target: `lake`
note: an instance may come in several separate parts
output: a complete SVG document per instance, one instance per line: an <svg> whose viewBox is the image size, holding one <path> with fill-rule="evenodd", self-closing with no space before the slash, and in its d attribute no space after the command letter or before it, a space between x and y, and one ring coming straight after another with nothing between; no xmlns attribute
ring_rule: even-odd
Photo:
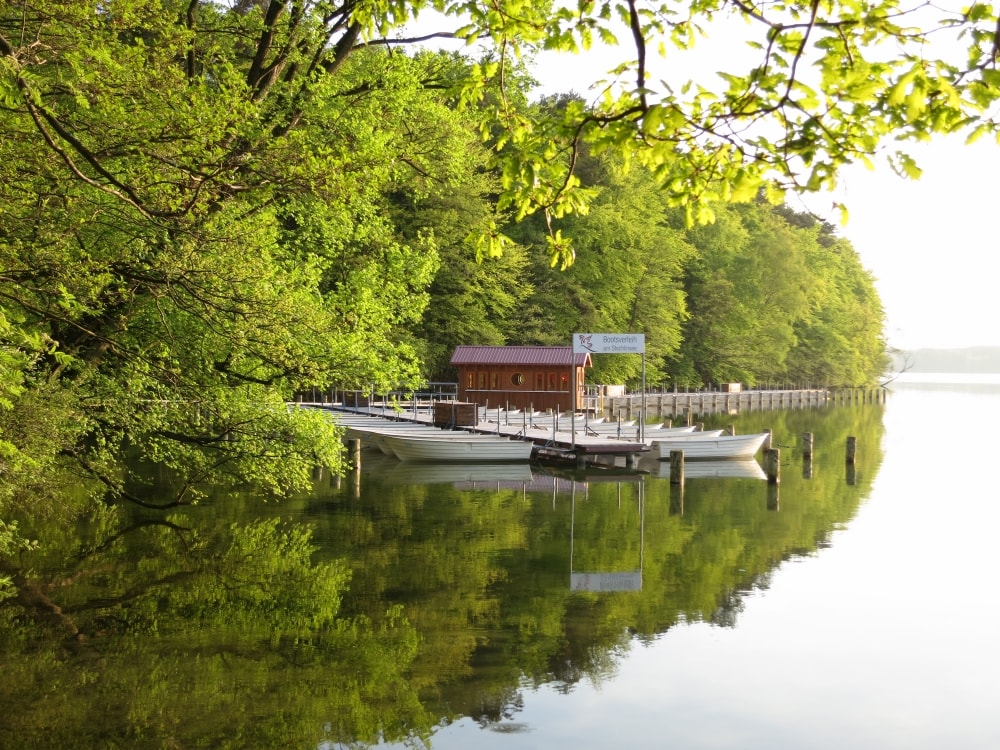
<svg viewBox="0 0 1000 750"><path fill-rule="evenodd" d="M338 481L318 476L314 494L263 507L251 494L220 497L162 518L110 512L64 533L64 558L50 553L29 561L48 594L88 637L71 641L34 634L7 609L0 625L0 663L8 677L0 691L0 746L282 748L605 748L932 749L995 750L1000 744L995 540L1000 521L993 471L999 441L991 430L1000 415L1000 377L906 376L893 383L887 403L713 417L746 433L769 427L782 454L779 486L754 478L689 475L683 486L671 485L663 462L642 460L639 474L611 470L511 469L489 476L416 468L366 450L361 471ZM812 461L800 452L803 432L816 435ZM857 438L856 465L844 461L847 437Z"/></svg>

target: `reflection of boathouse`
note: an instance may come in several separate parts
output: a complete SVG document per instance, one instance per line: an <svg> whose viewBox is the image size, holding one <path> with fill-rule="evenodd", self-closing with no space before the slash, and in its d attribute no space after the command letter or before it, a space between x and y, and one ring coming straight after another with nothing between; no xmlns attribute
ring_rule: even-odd
<svg viewBox="0 0 1000 750"><path fill-rule="evenodd" d="M458 401L474 402L480 406L543 410L551 409L563 411L583 408L584 370L592 364L588 353L573 353L571 346L457 346L449 363L458 370ZM576 369L576 399L571 398L574 365Z"/></svg>

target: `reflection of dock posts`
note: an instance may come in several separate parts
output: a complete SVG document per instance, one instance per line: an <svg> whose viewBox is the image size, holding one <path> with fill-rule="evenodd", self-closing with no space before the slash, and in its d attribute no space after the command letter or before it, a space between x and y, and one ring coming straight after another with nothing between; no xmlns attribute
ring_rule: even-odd
<svg viewBox="0 0 1000 750"><path fill-rule="evenodd" d="M671 450L669 455L670 461L670 484L684 484L684 452L681 450Z"/></svg>
<svg viewBox="0 0 1000 750"><path fill-rule="evenodd" d="M356 438L349 441L349 448L351 453L352 473L352 486L353 496L356 498L360 497L361 459L361 440Z"/></svg>
<svg viewBox="0 0 1000 750"><path fill-rule="evenodd" d="M777 485L780 481L780 450L775 448L769 448L764 451L765 472L768 484Z"/></svg>
<svg viewBox="0 0 1000 750"><path fill-rule="evenodd" d="M772 511L779 511L779 485L769 483L767 486L767 510Z"/></svg>
<svg viewBox="0 0 1000 750"><path fill-rule="evenodd" d="M675 484L670 482L669 515L676 515L683 516L684 512L684 499L685 487L684 483Z"/></svg>
<svg viewBox="0 0 1000 750"><path fill-rule="evenodd" d="M803 457L807 459L811 459L813 454L813 433L807 432L802 435L802 447Z"/></svg>
<svg viewBox="0 0 1000 750"><path fill-rule="evenodd" d="M846 457L846 480L847 484L853 486L856 481L856 464L855 460L856 454L856 437L852 436L847 438Z"/></svg>

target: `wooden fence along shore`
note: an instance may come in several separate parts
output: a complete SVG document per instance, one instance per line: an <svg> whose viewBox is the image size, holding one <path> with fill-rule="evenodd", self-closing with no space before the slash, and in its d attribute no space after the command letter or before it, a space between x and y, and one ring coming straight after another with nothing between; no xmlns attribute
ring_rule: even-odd
<svg viewBox="0 0 1000 750"><path fill-rule="evenodd" d="M699 416L785 409L804 409L840 405L868 403L885 403L886 389L872 387L830 390L814 389L786 390L760 390L735 392L645 393L645 421L658 418L690 421ZM643 394L630 394L625 396L603 398L603 403L588 404L588 410L615 419L639 419L643 409Z"/></svg>

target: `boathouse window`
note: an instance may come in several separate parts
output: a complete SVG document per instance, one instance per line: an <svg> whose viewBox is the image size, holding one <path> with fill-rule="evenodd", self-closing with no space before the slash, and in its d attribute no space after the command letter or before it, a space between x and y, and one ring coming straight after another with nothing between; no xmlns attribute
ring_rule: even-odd
<svg viewBox="0 0 1000 750"><path fill-rule="evenodd" d="M524 377L522 373L514 373L511 377L511 383L516 386L521 386L524 382Z"/></svg>
<svg viewBox="0 0 1000 750"><path fill-rule="evenodd" d="M544 374L540 372L535 374L535 389L539 391L544 390Z"/></svg>
<svg viewBox="0 0 1000 750"><path fill-rule="evenodd" d="M494 371L495 372L491 372L491 388L495 390L499 388L499 373Z"/></svg>
<svg viewBox="0 0 1000 750"><path fill-rule="evenodd" d="M556 373L550 371L549 376L549 390L552 391L556 390L556 383L558 382L556 379Z"/></svg>
<svg viewBox="0 0 1000 750"><path fill-rule="evenodd" d="M474 372L470 370L467 374L467 384L466 389L474 389Z"/></svg>
<svg viewBox="0 0 1000 750"><path fill-rule="evenodd" d="M487 376L487 372L479 372L479 389L486 390Z"/></svg>

